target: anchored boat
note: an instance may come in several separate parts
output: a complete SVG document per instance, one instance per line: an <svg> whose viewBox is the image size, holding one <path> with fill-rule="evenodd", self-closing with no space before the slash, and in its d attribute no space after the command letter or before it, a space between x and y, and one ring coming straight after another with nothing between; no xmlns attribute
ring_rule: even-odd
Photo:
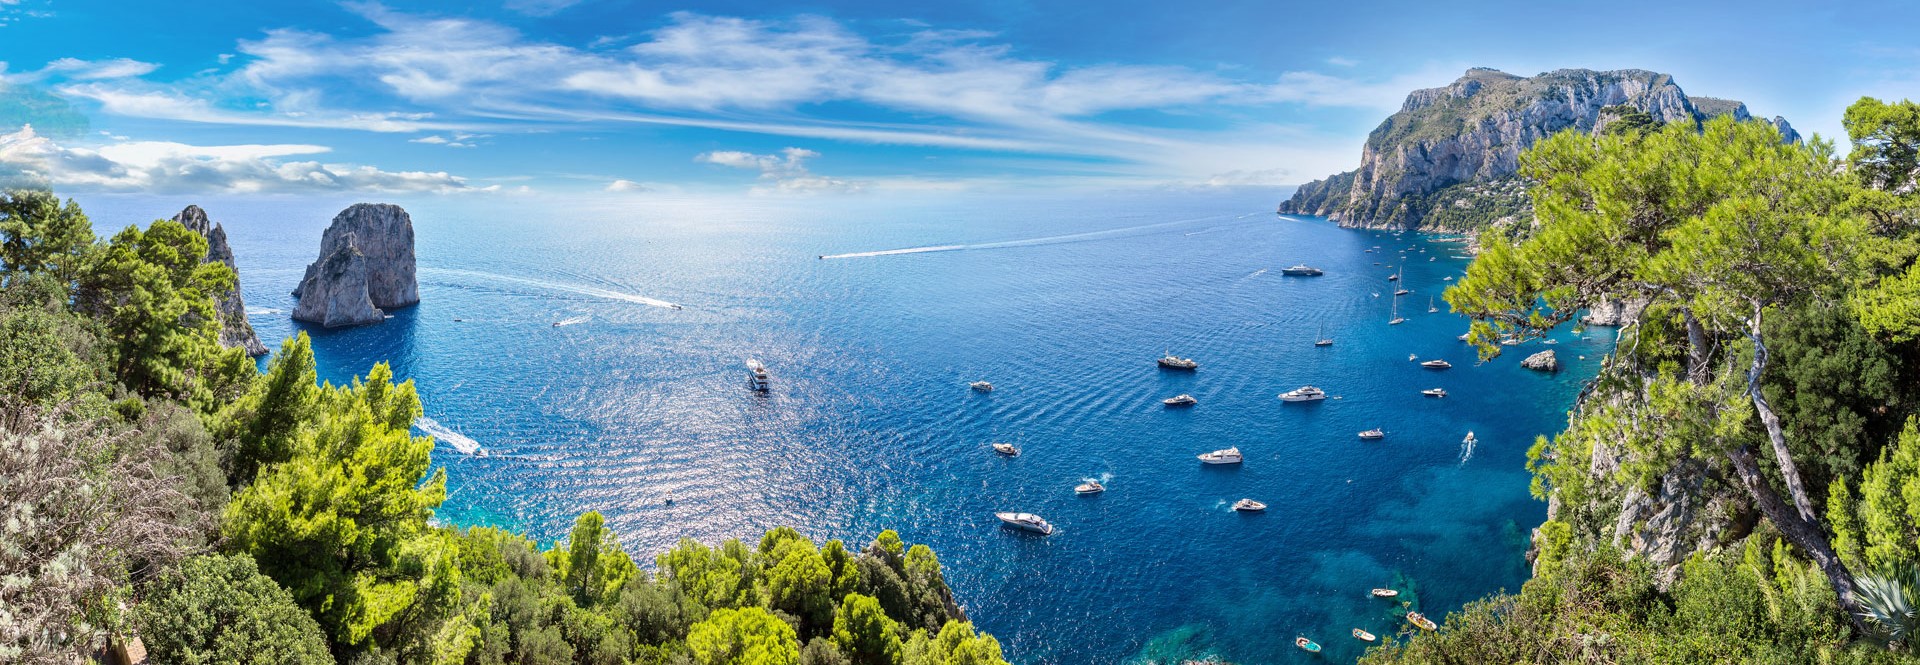
<svg viewBox="0 0 1920 665"><path fill-rule="evenodd" d="M1437 625L1431 620L1419 613L1415 612L1410 612L1406 615L1409 622L1424 630L1433 631L1437 629Z"/></svg>
<svg viewBox="0 0 1920 665"><path fill-rule="evenodd" d="M1097 494L1105 491L1104 486L1096 480L1088 480L1074 487L1076 494L1085 495Z"/></svg>
<svg viewBox="0 0 1920 665"><path fill-rule="evenodd" d="M1358 437L1364 440L1375 440L1384 438L1384 431L1378 428L1376 428L1359 432Z"/></svg>
<svg viewBox="0 0 1920 665"><path fill-rule="evenodd" d="M1195 398L1188 394L1182 394L1174 397L1163 400L1163 404L1168 407L1179 407L1190 406L1198 402Z"/></svg>
<svg viewBox="0 0 1920 665"><path fill-rule="evenodd" d="M969 386L972 390L982 392L990 392L995 389L992 383L985 381L976 381L969 384Z"/></svg>
<svg viewBox="0 0 1920 665"><path fill-rule="evenodd" d="M1422 367L1433 369L1448 369L1453 366L1445 360L1436 359L1420 363Z"/></svg>
<svg viewBox="0 0 1920 665"><path fill-rule="evenodd" d="M1199 460L1206 464L1214 465L1231 464L1240 464L1243 460L1243 456L1236 446L1228 449L1217 450L1197 456Z"/></svg>
<svg viewBox="0 0 1920 665"><path fill-rule="evenodd" d="M745 363L749 373L748 382L749 386L753 391L766 392L770 390L770 375L766 367L758 360L750 359Z"/></svg>
<svg viewBox="0 0 1920 665"><path fill-rule="evenodd" d="M1267 504L1248 498L1243 498L1234 503L1232 507L1233 511L1246 512L1260 512L1266 510Z"/></svg>
<svg viewBox="0 0 1920 665"><path fill-rule="evenodd" d="M1002 521L1004 526L1037 533L1044 535L1051 535L1054 531L1054 527L1040 516L1029 513L1005 512L999 512L994 515Z"/></svg>
<svg viewBox="0 0 1920 665"><path fill-rule="evenodd" d="M1432 388L1432 389L1421 390L1421 394L1431 397L1447 397L1447 392L1442 388Z"/></svg>
<svg viewBox="0 0 1920 665"><path fill-rule="evenodd" d="M1278 398L1285 402L1299 402L1325 400L1326 394L1322 389L1309 385L1278 394Z"/></svg>
<svg viewBox="0 0 1920 665"><path fill-rule="evenodd" d="M991 444L992 449L998 454L1010 457L1016 457L1020 455L1019 449L1010 443L995 442Z"/></svg>
<svg viewBox="0 0 1920 665"><path fill-rule="evenodd" d="M1295 639L1295 645L1301 649L1313 653L1319 653L1323 650L1320 645L1303 636Z"/></svg>
<svg viewBox="0 0 1920 665"><path fill-rule="evenodd" d="M1157 362L1160 367L1168 369L1187 370L1196 370L1198 366L1197 362L1190 358L1181 358L1168 353L1161 358Z"/></svg>
<svg viewBox="0 0 1920 665"><path fill-rule="evenodd" d="M1377 640L1376 636L1369 632L1358 628L1353 628L1351 635L1357 639L1368 642L1373 642Z"/></svg>
<svg viewBox="0 0 1920 665"><path fill-rule="evenodd" d="M1285 268L1281 271L1283 275L1292 276L1320 276L1324 274L1322 270L1308 266L1304 264L1299 264L1291 267Z"/></svg>

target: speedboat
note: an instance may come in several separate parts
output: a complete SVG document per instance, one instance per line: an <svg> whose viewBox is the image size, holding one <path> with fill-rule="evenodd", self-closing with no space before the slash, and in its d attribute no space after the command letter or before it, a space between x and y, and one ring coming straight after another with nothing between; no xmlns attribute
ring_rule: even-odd
<svg viewBox="0 0 1920 665"><path fill-rule="evenodd" d="M1448 369L1452 367L1451 364L1444 360L1438 359L1421 362L1420 366L1431 369Z"/></svg>
<svg viewBox="0 0 1920 665"><path fill-rule="evenodd" d="M989 382L985 381L977 381L969 384L969 387L973 390L981 392L991 392L995 387Z"/></svg>
<svg viewBox="0 0 1920 665"><path fill-rule="evenodd" d="M758 360L750 359L745 363L749 372L748 385L753 391L766 392L770 390L770 376L766 367Z"/></svg>
<svg viewBox="0 0 1920 665"><path fill-rule="evenodd" d="M1246 512L1259 512L1263 511L1267 508L1267 504L1248 498L1244 498L1235 502L1232 506L1233 511Z"/></svg>
<svg viewBox="0 0 1920 665"><path fill-rule="evenodd" d="M1163 400L1163 404L1168 407L1176 407L1191 406L1198 401L1189 394L1182 394L1177 396Z"/></svg>
<svg viewBox="0 0 1920 665"><path fill-rule="evenodd" d="M1358 433L1358 438L1365 440L1375 440L1384 438L1384 431L1378 428L1367 430Z"/></svg>
<svg viewBox="0 0 1920 665"><path fill-rule="evenodd" d="M1075 487L1075 493L1081 495L1086 495L1097 494L1105 491L1104 486L1096 480L1088 480Z"/></svg>
<svg viewBox="0 0 1920 665"><path fill-rule="evenodd" d="M1468 341L1470 337L1470 333L1464 333L1456 337L1458 340L1464 342Z"/></svg>
<svg viewBox="0 0 1920 665"><path fill-rule="evenodd" d="M1020 455L1019 449L1010 443L996 442L991 444L992 449L999 454L1010 457L1016 457Z"/></svg>
<svg viewBox="0 0 1920 665"><path fill-rule="evenodd" d="M1196 456L1199 460L1206 464L1212 465L1233 464L1243 463L1243 456L1236 446L1228 449L1218 450Z"/></svg>
<svg viewBox="0 0 1920 665"><path fill-rule="evenodd" d="M1370 591L1372 596L1380 598L1393 598L1398 596L1400 592L1394 589L1386 588L1375 588Z"/></svg>
<svg viewBox="0 0 1920 665"><path fill-rule="evenodd" d="M1326 394L1322 389L1309 385L1278 394L1279 399L1286 402L1301 402L1322 400L1326 398Z"/></svg>
<svg viewBox="0 0 1920 665"><path fill-rule="evenodd" d="M1437 629L1437 625L1431 620L1419 613L1415 612L1409 612L1406 616L1409 622L1424 630L1433 631Z"/></svg>
<svg viewBox="0 0 1920 665"><path fill-rule="evenodd" d="M1197 362L1189 358L1181 358L1168 353L1157 361L1158 365L1162 368L1184 370L1196 370L1198 366Z"/></svg>
<svg viewBox="0 0 1920 665"><path fill-rule="evenodd" d="M1299 648L1311 653L1319 653L1323 650L1320 645L1303 636L1297 637L1294 643Z"/></svg>
<svg viewBox="0 0 1920 665"><path fill-rule="evenodd" d="M1463 443L1467 444L1471 444L1476 442L1477 440L1473 432L1469 431L1463 439Z"/></svg>
<svg viewBox="0 0 1920 665"><path fill-rule="evenodd" d="M1324 274L1322 270L1308 266L1304 264L1301 264L1286 268L1281 271L1283 275L1292 276L1319 276Z"/></svg>
<svg viewBox="0 0 1920 665"><path fill-rule="evenodd" d="M1373 642L1377 639L1374 634L1358 628L1353 628L1351 633L1354 638L1367 642Z"/></svg>
<svg viewBox="0 0 1920 665"><path fill-rule="evenodd" d="M1054 531L1054 527L1040 516L1029 513L1005 512L998 512L994 515L1002 521L1004 526L1037 533L1044 535L1051 535Z"/></svg>
<svg viewBox="0 0 1920 665"><path fill-rule="evenodd" d="M1421 394L1432 397L1447 397L1447 392L1442 388L1432 388L1432 389L1421 390Z"/></svg>

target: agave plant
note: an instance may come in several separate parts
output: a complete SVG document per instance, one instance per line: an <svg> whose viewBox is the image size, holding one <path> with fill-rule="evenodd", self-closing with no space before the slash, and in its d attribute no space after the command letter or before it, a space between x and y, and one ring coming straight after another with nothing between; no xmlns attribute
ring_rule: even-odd
<svg viewBox="0 0 1920 665"><path fill-rule="evenodd" d="M1875 637L1898 649L1904 649L1916 634L1920 634L1920 568L1910 563L1882 568L1857 580L1862 609L1861 616L1870 627L1878 633Z"/></svg>

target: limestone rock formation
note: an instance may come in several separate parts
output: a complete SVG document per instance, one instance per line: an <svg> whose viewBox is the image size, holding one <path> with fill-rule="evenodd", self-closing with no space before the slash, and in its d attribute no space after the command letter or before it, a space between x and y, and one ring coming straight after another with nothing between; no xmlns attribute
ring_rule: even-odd
<svg viewBox="0 0 1920 665"><path fill-rule="evenodd" d="M292 315L295 319L333 327L374 323L384 319L385 311L419 303L413 231L410 217L402 208L389 204L355 204L338 214L323 235L319 257L308 269L293 295L301 300Z"/></svg>
<svg viewBox="0 0 1920 665"><path fill-rule="evenodd" d="M1647 304L1645 300L1628 301L1615 299L1603 301L1592 307L1579 319L1585 325L1613 327L1628 325L1636 321Z"/></svg>
<svg viewBox="0 0 1920 665"><path fill-rule="evenodd" d="M218 297L217 311L221 326L219 340L222 346L229 348L244 348L250 356L265 355L270 351L261 343L246 316L245 305L239 286L234 256L222 226L211 223L205 212L196 205L189 205L171 219L206 238L209 244L208 252L202 263L217 261L236 271L236 281L234 287Z"/></svg>
<svg viewBox="0 0 1920 665"><path fill-rule="evenodd" d="M1520 154L1534 142L1568 128L1588 133L1604 126L1626 108L1645 115L1642 121L1696 124L1721 114L1750 120L1748 108L1738 101L1688 97L1667 75L1643 70L1598 71L1579 69L1559 70L1528 78L1477 67L1447 87L1413 91L1399 110L1371 133L1364 146L1359 169L1303 185L1278 210L1284 214L1325 215L1349 227L1462 230L1531 220L1531 209L1517 176ZM1770 121L1788 142L1800 140L1798 134L1781 118Z"/></svg>
<svg viewBox="0 0 1920 665"><path fill-rule="evenodd" d="M1521 366L1528 369L1551 372L1559 370L1556 353L1550 349L1533 354L1521 361Z"/></svg>

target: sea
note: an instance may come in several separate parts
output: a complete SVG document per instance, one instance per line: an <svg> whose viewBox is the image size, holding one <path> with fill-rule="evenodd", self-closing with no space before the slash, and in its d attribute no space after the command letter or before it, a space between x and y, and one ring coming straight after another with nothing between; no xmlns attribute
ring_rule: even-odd
<svg viewBox="0 0 1920 665"><path fill-rule="evenodd" d="M555 543L581 512L597 509L643 565L681 539L753 539L775 525L862 546L886 528L933 547L964 610L1018 664L1176 663L1210 658L1244 664L1355 660L1367 645L1350 636L1353 627L1395 640L1409 608L1438 618L1472 600L1524 583L1529 530L1544 519L1545 505L1529 497L1525 452L1538 436L1555 433L1613 341L1612 329L1564 330L1483 363L1457 338L1468 326L1439 296L1471 261L1462 239L1342 228L1321 218L1274 214L1275 192L1169 190L1046 194L564 200L495 195L406 198L416 234L421 302L368 327L326 330L290 321L291 295L330 218L353 198L80 196L103 234L199 204L229 232L253 326L271 348L298 331L310 333L322 380L344 384L381 361L417 387L425 408L416 433L436 436L434 464L448 474L440 523L507 527ZM1057 527L1050 537L1002 528L995 511L1036 512ZM1555 348L1564 369L1551 375L1519 367L1526 354ZM1276 394L1308 384L1324 388L1329 400L1286 404ZM744 366L752 358L770 368L771 391L750 391ZM1206 467L1197 454L1238 446L1244 464ZM1198 371L1164 371L1154 361L1168 353L1197 360ZM1283 277L1282 269L1302 262L1324 270L1320 277ZM1231 511L1241 497L1267 503L1262 514ZM1160 401L1182 393L1198 399L1190 408L1166 408ZM1318 657L1293 646L1300 635L1325 646ZM1078 497L1073 487L1093 478L1106 492ZM1017 444L1017 459L993 454L991 442ZM1394 602L1369 596L1375 586L1400 590ZM1386 431L1378 442L1355 436L1370 427ZM1451 370L1421 368L1427 359L1449 360Z"/></svg>

